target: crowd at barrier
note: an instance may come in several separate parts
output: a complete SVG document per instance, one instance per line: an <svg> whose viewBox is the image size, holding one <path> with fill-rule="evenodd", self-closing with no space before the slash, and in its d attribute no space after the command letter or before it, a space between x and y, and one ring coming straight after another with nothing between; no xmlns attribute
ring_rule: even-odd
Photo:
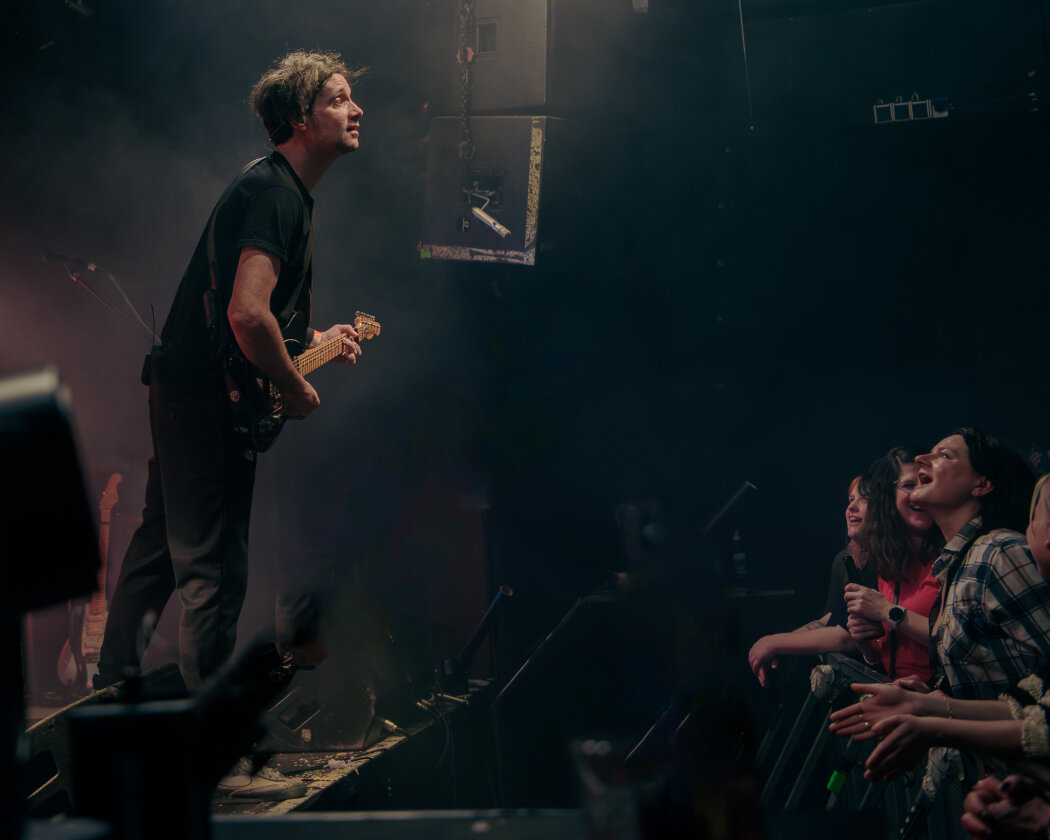
<svg viewBox="0 0 1050 840"><path fill-rule="evenodd" d="M816 711L816 739L799 766L789 769L789 743L767 779L766 807L797 804L796 788L811 781L817 754L832 755L838 763L827 785L826 808L842 794L856 810L882 808L888 829L901 836L1023 838L1047 838L1050 824L1050 494L1046 475L1037 481L1033 465L1006 446L975 428L960 428L925 453L904 447L893 448L850 484L846 512L848 546L834 558L824 615L794 631L763 636L750 648L749 665L764 687L781 657L793 654L828 654L829 665L814 671L811 695L795 729L800 732L806 708ZM788 772L795 787L774 803L770 792Z"/></svg>

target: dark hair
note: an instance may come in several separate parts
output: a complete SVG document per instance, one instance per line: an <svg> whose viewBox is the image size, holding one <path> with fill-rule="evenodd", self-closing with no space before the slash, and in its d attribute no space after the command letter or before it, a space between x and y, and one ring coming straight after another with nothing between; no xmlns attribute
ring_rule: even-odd
<svg viewBox="0 0 1050 840"><path fill-rule="evenodd" d="M252 112L262 120L274 145L279 146L292 136L292 125L311 113L315 99L329 79L336 74L342 74L351 86L364 74L365 68L350 70L342 60L340 53L293 51L277 61L260 78L251 89L249 101Z"/></svg>
<svg viewBox="0 0 1050 840"><path fill-rule="evenodd" d="M1024 532L1027 526L1030 502L1035 482L1035 478L1028 463L1014 451L994 438L978 429L970 427L961 427L952 432L963 437L966 445L971 466L975 473L987 479L992 484L992 490L980 498L980 506L983 532L1003 528Z"/></svg>
<svg viewBox="0 0 1050 840"><path fill-rule="evenodd" d="M879 577L890 582L905 581L914 573L915 551L909 531L896 506L896 495L902 466L913 462L921 450L915 447L894 447L870 466L862 482L868 497L868 513L858 540L870 558ZM939 530L931 526L919 547L919 558L924 565L932 561L938 554L943 543Z"/></svg>

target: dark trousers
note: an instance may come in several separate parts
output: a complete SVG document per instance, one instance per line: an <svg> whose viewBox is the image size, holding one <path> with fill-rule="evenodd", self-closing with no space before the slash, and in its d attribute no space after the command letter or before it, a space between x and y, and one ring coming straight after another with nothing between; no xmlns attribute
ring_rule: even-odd
<svg viewBox="0 0 1050 840"><path fill-rule="evenodd" d="M183 678L191 692L220 667L234 650L237 623L247 589L249 520L255 473L255 454L244 439L233 432L224 413L221 390L212 397L191 396L166 388L161 374L154 368L150 386L150 416L154 453L149 462L145 504L142 520L127 550L112 600L95 685L107 685L122 679L127 668L138 668L152 625L147 616L159 617L173 590L177 591L183 608L179 629L179 663Z"/></svg>

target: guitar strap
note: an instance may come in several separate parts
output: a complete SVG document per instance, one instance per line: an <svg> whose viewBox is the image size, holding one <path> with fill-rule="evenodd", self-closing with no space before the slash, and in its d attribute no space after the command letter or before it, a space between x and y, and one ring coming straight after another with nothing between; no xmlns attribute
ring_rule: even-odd
<svg viewBox="0 0 1050 840"><path fill-rule="evenodd" d="M211 340L215 358L222 359L227 349L231 346L236 347L225 314L228 303L222 300L221 287L218 281L218 266L215 239L215 223L219 208L223 205L224 196L217 203L210 216L207 228L207 256L209 269L210 285L203 295L205 320ZM307 266L280 313L282 322L286 321L303 296L308 270ZM259 158L248 163L241 171L237 178L242 177L253 167L266 158ZM309 302L306 301L306 311L309 318Z"/></svg>
<svg viewBox="0 0 1050 840"><path fill-rule="evenodd" d="M222 358L225 349L231 342L230 330L224 314L226 309L221 298L221 288L218 282L218 270L214 230L217 214L225 198L225 194L216 204L209 218L207 229L207 254L210 283L209 289L205 291L203 299L205 319L215 358ZM263 158L259 158L248 163L241 171L237 178L243 177L251 167L259 163Z"/></svg>
<svg viewBox="0 0 1050 840"><path fill-rule="evenodd" d="M209 289L205 291L203 300L205 319L215 358L220 358L223 352L223 348L229 343L226 319L223 315L224 309L221 305L220 296L220 289L217 279L217 261L215 252L214 223L219 204L217 204L209 218L208 227L207 255L209 268L210 284Z"/></svg>

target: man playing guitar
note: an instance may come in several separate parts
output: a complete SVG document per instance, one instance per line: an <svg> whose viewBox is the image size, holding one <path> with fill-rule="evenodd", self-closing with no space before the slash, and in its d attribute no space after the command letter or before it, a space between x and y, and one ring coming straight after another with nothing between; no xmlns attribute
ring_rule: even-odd
<svg viewBox="0 0 1050 840"><path fill-rule="evenodd" d="M267 129L276 151L248 165L220 197L181 281L158 345L149 356L144 376L150 387L150 416L155 452L150 460L143 520L129 545L114 594L94 685L98 688L122 680L127 669L137 668L149 634L150 615L158 616L173 590L178 592L183 611L179 630L180 670L191 692L230 656L247 585L249 520L257 449L252 437L230 421L229 401L238 397L224 373L224 358L237 353L279 390L282 415L304 417L319 407L319 396L293 363L288 346L303 350L335 341L335 361L353 365L361 354L356 327L339 323L320 333L310 328L313 189L335 160L358 149L361 109L351 98L351 85L362 73L348 69L337 54L292 52L276 63L253 87L249 102Z"/></svg>

